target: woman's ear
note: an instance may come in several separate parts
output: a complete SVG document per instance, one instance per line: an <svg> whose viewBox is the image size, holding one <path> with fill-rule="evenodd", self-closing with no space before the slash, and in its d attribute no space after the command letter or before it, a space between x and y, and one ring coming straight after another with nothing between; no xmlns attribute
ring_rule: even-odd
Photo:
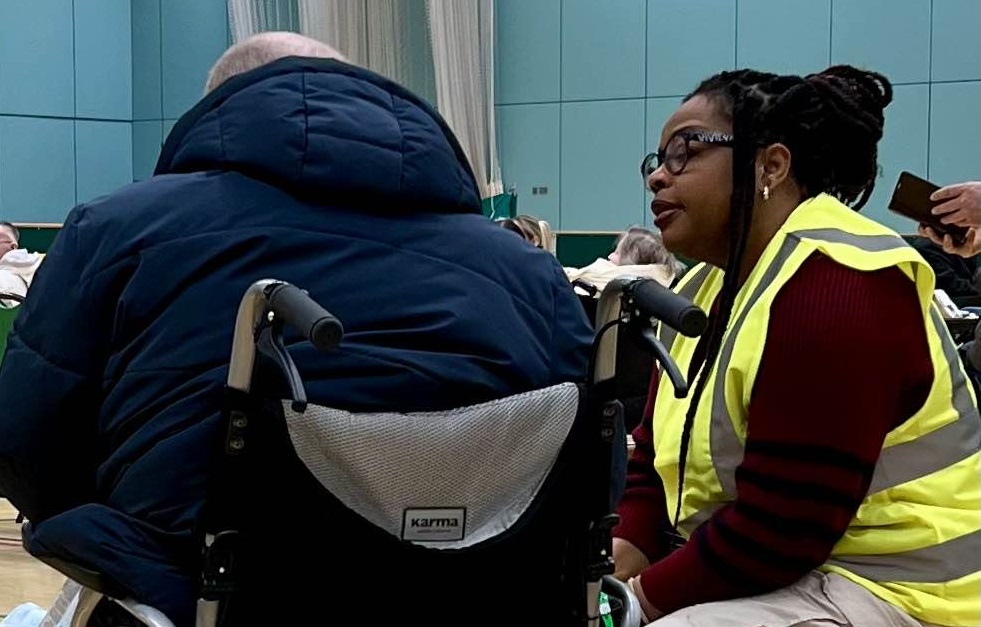
<svg viewBox="0 0 981 627"><path fill-rule="evenodd" d="M758 185L762 188L765 184L773 191L782 184L790 177L792 156L788 148L783 143L774 143L761 150L758 156L758 170L762 175Z"/></svg>

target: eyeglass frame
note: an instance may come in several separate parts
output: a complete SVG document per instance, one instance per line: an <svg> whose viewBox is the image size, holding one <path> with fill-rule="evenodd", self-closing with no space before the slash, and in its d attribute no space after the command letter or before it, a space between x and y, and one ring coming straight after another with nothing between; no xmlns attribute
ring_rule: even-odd
<svg viewBox="0 0 981 627"><path fill-rule="evenodd" d="M690 145L692 141L719 146L730 147L734 145L735 137L722 132L708 131L684 130L674 134L667 141L664 148L647 154L643 159L640 167L642 176L644 180L663 165L672 176L680 175L684 170L690 158ZM665 164L667 147L674 141L676 137L681 137L684 141L684 150L685 158L680 168L676 171L667 168ZM650 168L651 162L656 162L656 167Z"/></svg>

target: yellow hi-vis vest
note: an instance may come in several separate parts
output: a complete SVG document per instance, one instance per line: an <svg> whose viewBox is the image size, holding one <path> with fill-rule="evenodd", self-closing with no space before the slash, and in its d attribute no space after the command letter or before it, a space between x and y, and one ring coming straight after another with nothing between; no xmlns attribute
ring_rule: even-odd
<svg viewBox="0 0 981 627"><path fill-rule="evenodd" d="M815 250L839 263L864 272L897 266L917 286L935 377L923 408L887 435L867 494L848 529L821 570L845 576L918 620L938 625L977 626L981 621L981 426L976 400L948 331L932 300L935 281L931 267L894 232L860 215L826 194L801 203L773 238L738 294L716 363L701 376L709 376L695 416L687 460L678 531L686 536L736 496L735 470L743 460L749 402L766 340L771 306L777 294ZM677 484L681 434L691 398L675 399L668 378L661 377L653 416L654 466L663 483L669 514L673 515L679 497ZM676 290L708 312L722 285L723 271L703 264L691 270ZM698 340L664 330L660 336L682 371L686 373Z"/></svg>

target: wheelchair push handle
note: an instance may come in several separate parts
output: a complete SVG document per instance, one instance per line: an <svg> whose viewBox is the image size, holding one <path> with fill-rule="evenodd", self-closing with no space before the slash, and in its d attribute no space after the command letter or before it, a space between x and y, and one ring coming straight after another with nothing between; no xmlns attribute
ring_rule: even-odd
<svg viewBox="0 0 981 627"><path fill-rule="evenodd" d="M639 310L642 316L659 320L664 324L675 329L682 334L689 337L697 337L703 333L707 325L707 317L704 311L685 298L670 290L653 280L643 280L635 282L626 290L633 306Z"/></svg>
<svg viewBox="0 0 981 627"><path fill-rule="evenodd" d="M273 313L299 332L319 350L329 350L334 348L340 343L343 333L343 326L339 320L309 296L306 292L291 284L277 282L266 287L266 299Z"/></svg>

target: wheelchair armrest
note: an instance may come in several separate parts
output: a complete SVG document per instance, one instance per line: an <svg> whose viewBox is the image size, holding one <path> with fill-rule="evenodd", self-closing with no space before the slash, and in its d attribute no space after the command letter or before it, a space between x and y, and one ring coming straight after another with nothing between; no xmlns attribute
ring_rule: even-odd
<svg viewBox="0 0 981 627"><path fill-rule="evenodd" d="M131 599L113 600L115 602L148 627L174 627L173 622L165 615L155 608L137 602Z"/></svg>
<svg viewBox="0 0 981 627"><path fill-rule="evenodd" d="M141 624L147 627L175 627L173 623L160 611L152 607L139 603L132 599L118 599L107 597L91 588L83 587L80 592L74 614L71 617L70 627L87 627L94 614L97 607L104 600L112 603L120 609L113 608L110 613L102 616L99 624L109 624L113 625L122 624L129 625L133 622L124 617L123 612L135 617Z"/></svg>
<svg viewBox="0 0 981 627"><path fill-rule="evenodd" d="M102 574L78 564L53 555L40 555L32 554L33 557L83 586L108 597L119 598L125 598L128 594L120 586ZM24 547L27 551L27 539L31 532L31 522L25 522L21 530Z"/></svg>
<svg viewBox="0 0 981 627"><path fill-rule="evenodd" d="M623 607L623 612L619 627L641 627L642 623L642 612L639 601L627 584L615 578L611 575L604 575L602 582L602 591L612 598L619 599Z"/></svg>

